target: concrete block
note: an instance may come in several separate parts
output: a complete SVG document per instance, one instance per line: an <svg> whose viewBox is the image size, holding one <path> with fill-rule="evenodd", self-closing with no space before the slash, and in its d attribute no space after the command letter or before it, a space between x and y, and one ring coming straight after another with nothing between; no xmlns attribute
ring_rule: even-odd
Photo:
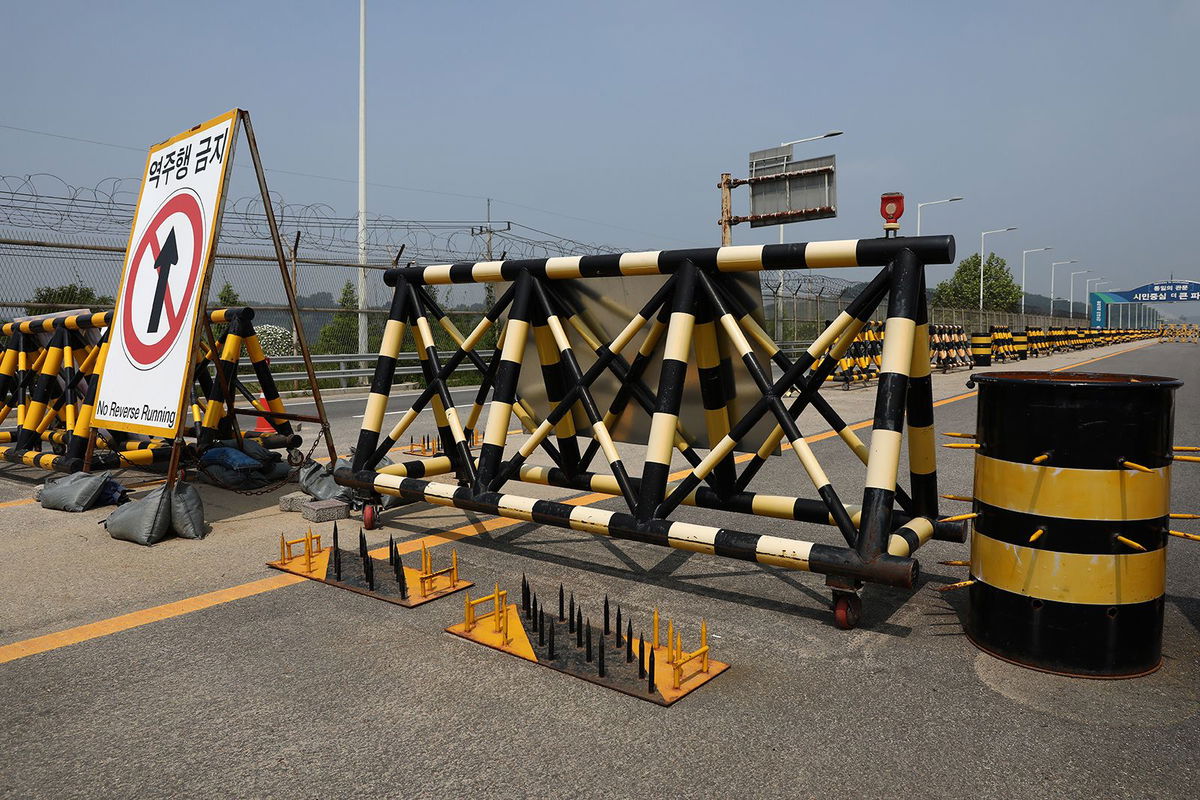
<svg viewBox="0 0 1200 800"><path fill-rule="evenodd" d="M312 522L326 522L349 518L349 503L334 499L320 501L313 500L303 504L301 510L303 518Z"/></svg>
<svg viewBox="0 0 1200 800"><path fill-rule="evenodd" d="M279 508L281 511L296 512L301 511L303 505L309 502L312 498L307 494L301 491L296 491L281 496L279 502Z"/></svg>

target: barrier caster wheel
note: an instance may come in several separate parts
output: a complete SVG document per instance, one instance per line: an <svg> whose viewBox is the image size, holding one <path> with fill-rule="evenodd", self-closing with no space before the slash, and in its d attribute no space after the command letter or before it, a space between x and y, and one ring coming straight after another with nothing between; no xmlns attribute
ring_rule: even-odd
<svg viewBox="0 0 1200 800"><path fill-rule="evenodd" d="M363 527L367 530L375 530L378 524L378 506L370 504L363 506Z"/></svg>
<svg viewBox="0 0 1200 800"><path fill-rule="evenodd" d="M287 452L287 462L290 467L299 467L304 463L305 459L304 453L297 449L289 449Z"/></svg>
<svg viewBox="0 0 1200 800"><path fill-rule="evenodd" d="M861 598L855 594L839 594L835 597L833 607L835 624L839 629L848 630L857 627L861 612Z"/></svg>

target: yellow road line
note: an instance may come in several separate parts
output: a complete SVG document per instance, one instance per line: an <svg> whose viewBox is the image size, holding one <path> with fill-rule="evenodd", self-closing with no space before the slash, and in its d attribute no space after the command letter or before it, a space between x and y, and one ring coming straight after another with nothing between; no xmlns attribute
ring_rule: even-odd
<svg viewBox="0 0 1200 800"><path fill-rule="evenodd" d="M7 662L167 619L302 582L306 579L290 574L283 574L157 606L6 645L0 647L0 664Z"/></svg>
<svg viewBox="0 0 1200 800"><path fill-rule="evenodd" d="M291 574L283 574L123 615L14 643L0 647L0 664L200 610L302 582L307 579ZM450 530L405 541L398 546L402 555L416 551L424 544L428 548L524 523L525 521L494 517L477 523L471 523ZM608 494L591 493L559 501L571 505L589 505L614 497ZM1157 342L1151 342L1140 347L1101 356L1054 370L1061 371L1133 351ZM936 407L975 396L978 392L968 392L934 402ZM834 437L837 432L827 431L806 439L811 443ZM681 479L691 473L689 468L668 476L672 481ZM849 426L853 431L870 426L873 421L867 420ZM740 463L753 458L753 453L743 453L735 459ZM370 551L372 555L387 555L387 546ZM27 501L11 501L0 506L19 504Z"/></svg>

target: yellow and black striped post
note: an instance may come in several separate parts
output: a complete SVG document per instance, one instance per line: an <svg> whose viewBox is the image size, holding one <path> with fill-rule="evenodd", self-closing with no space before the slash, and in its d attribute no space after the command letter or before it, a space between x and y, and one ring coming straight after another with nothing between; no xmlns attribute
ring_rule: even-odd
<svg viewBox="0 0 1200 800"><path fill-rule="evenodd" d="M972 361L972 365L976 367L986 367L991 366L992 356L992 336L988 333L972 333L970 340L970 349Z"/></svg>
<svg viewBox="0 0 1200 800"><path fill-rule="evenodd" d="M1029 353L1028 331L1018 331L1013 334L1013 338L1016 354L1016 358L1021 361L1027 360Z"/></svg>
<svg viewBox="0 0 1200 800"><path fill-rule="evenodd" d="M1173 392L1182 382L1168 378L1089 373L1004 372L971 376L980 386L974 488L974 531L972 537L970 602L966 630L972 641L985 651L1020 664L1056 673L1107 677L1134 676L1154 670L1160 665L1172 448Z"/></svg>

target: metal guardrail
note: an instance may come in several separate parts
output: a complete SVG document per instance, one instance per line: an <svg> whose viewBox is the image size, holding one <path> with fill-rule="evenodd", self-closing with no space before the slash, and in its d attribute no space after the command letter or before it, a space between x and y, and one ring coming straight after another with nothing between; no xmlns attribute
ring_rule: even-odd
<svg viewBox="0 0 1200 800"><path fill-rule="evenodd" d="M374 365L378 358L377 353L333 354L313 355L312 359L317 368L318 379L338 380L342 388L351 385L351 381L362 380L362 385L366 385L374 374ZM289 381L308 381L306 371L286 368L303 365L302 355L269 357L273 377L276 382ZM417 376L422 374L419 358L413 351L399 354L395 376ZM790 358L796 357L809 346L812 342L790 342L781 344L781 351ZM258 385L258 381L249 363L239 363L238 376L241 383ZM484 362L489 362L493 356L493 351L478 351ZM460 370L478 371L472 364L465 362L459 366ZM340 364L338 369L320 369L321 365ZM349 365L365 363L371 366L363 367Z"/></svg>

